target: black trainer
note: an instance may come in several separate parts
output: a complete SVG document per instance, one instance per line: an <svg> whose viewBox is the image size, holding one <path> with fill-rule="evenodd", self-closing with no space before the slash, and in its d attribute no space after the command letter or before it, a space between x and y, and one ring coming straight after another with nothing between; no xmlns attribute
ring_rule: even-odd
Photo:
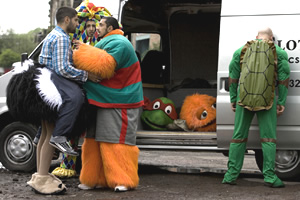
<svg viewBox="0 0 300 200"><path fill-rule="evenodd" d="M69 155L76 156L80 156L78 155L80 154L75 151L74 150L70 145L66 138L62 136L57 136L55 137L51 136L50 141L49 143L56 148L62 152L67 154Z"/></svg>
<svg viewBox="0 0 300 200"><path fill-rule="evenodd" d="M38 136L37 138L36 136L32 142L33 146L37 147L39 140Z"/></svg>

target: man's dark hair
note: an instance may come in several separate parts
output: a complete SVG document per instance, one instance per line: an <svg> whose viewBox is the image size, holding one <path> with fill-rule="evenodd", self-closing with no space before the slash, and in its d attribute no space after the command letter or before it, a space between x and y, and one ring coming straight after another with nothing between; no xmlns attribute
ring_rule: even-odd
<svg viewBox="0 0 300 200"><path fill-rule="evenodd" d="M106 22L105 20L107 27L112 26L113 28L113 30L118 29L120 29L119 23L118 23L117 19L116 19L113 17L104 17L101 19L106 19Z"/></svg>
<svg viewBox="0 0 300 200"><path fill-rule="evenodd" d="M63 22L65 17L68 16L70 19L76 16L77 15L77 11L74 9L70 7L60 7L57 11L56 15L56 19L57 23L61 23Z"/></svg>

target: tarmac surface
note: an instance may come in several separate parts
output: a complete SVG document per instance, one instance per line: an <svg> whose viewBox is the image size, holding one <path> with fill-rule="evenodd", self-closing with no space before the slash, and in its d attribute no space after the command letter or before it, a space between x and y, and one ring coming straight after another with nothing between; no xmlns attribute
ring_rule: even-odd
<svg viewBox="0 0 300 200"><path fill-rule="evenodd" d="M171 151L145 150L141 150L139 158L139 164L153 166L157 166L172 172L189 173L200 173L205 172L220 173L224 174L227 170L227 165L228 157L223 155L221 152L198 151L200 152L194 151L193 152L187 151ZM250 151L249 153L245 155L244 164L241 173L262 174L257 166L254 155L254 152Z"/></svg>
<svg viewBox="0 0 300 200"><path fill-rule="evenodd" d="M263 183L263 178L255 163L254 154L246 155L242 172L235 186L227 185L221 183L225 172L227 169L227 162L228 158L221 153L207 152L160 151L150 150L141 150L139 160L139 185L136 189L123 193L117 193L110 189L82 190L78 189L79 179L76 177L62 180L67 187L67 192L62 195L44 195L36 194L25 184L31 178L31 173L13 172L0 167L0 200L22 200L26 199L35 200L48 200L52 199L65 200L124 200L132 199L143 200L154 200L158 199L171 200L225 200L232 199L237 200L241 199L246 200L276 200L278 199L293 200L300 196L300 182L285 182L287 188L281 188L277 189L265 187Z"/></svg>

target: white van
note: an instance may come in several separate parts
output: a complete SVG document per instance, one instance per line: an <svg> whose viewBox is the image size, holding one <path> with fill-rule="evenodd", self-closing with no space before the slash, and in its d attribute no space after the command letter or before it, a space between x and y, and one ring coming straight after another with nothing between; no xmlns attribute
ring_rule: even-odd
<svg viewBox="0 0 300 200"><path fill-rule="evenodd" d="M300 31L297 26L300 19L300 13L296 10L300 4L297 0L289 0L284 2L267 0L263 1L254 0L246 4L245 1L229 0L130 0L122 1L119 17L125 34L132 43L141 59L141 64L144 95L153 100L159 97L167 97L174 101L176 107L179 112L185 97L194 93L207 94L217 98L216 113L217 132L187 132L146 130L145 126L140 122L137 137L137 145L142 149L167 149L200 151L205 150L211 151L228 152L234 126L234 114L231 110L228 88L228 66L234 52L249 40L255 39L258 30L262 27L270 27L274 33L274 41L288 52L291 71L289 91L284 114L278 119L277 134L277 150L276 169L279 177L285 179L300 176L300 73L299 59ZM20 166L11 149L9 141L14 140L15 134L2 130L11 123L20 123L7 120L2 125L1 115L8 113L3 101L0 108L1 131L0 138L0 159L5 167L14 170L13 166L6 164L12 162ZM254 118L249 134L247 149L255 151L255 155L258 166L262 168L262 157L257 122ZM0 90L5 90L6 86L1 83L2 75L0 78L1 86ZM207 84L191 84L199 80Z"/></svg>

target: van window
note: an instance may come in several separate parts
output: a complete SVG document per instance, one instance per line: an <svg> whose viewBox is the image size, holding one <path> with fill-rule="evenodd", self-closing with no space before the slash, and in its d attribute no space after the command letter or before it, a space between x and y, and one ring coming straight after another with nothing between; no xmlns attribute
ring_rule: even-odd
<svg viewBox="0 0 300 200"><path fill-rule="evenodd" d="M131 42L135 50L140 57L141 61L143 60L148 51L152 50L161 51L161 39L159 34L147 33L132 33L131 36Z"/></svg>
<svg viewBox="0 0 300 200"><path fill-rule="evenodd" d="M131 41L135 49L137 55L140 61L141 66L142 78L143 83L162 84L164 81L164 72L167 58L165 57L161 47L161 38L159 34L153 33L132 33L131 36Z"/></svg>

